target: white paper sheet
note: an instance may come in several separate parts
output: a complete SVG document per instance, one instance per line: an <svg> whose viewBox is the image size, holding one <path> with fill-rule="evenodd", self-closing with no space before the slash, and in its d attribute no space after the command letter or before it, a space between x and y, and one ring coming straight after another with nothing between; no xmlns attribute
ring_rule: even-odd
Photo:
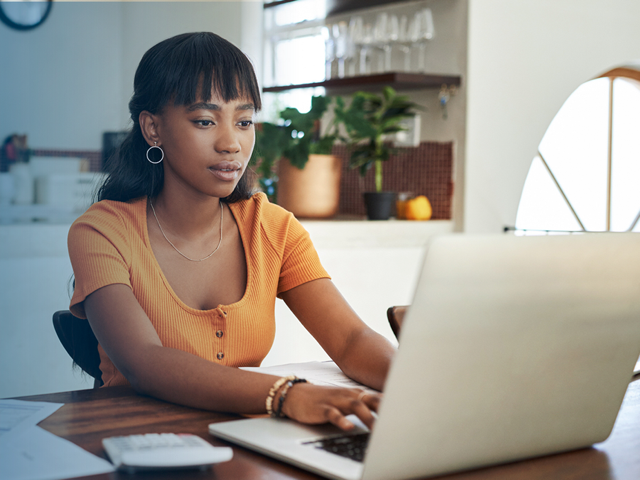
<svg viewBox="0 0 640 480"><path fill-rule="evenodd" d="M88 452L74 444L55 435L37 426L31 426L15 438L13 442L3 444L0 450L0 478L4 480L51 480L100 474L116 471L111 463Z"/></svg>
<svg viewBox="0 0 640 480"><path fill-rule="evenodd" d="M359 383L346 376L333 361L319 362L313 362L297 363L266 367L240 367L244 370L280 376L296 375L301 378L305 378L310 382L317 385L321 385L336 386L348 388L358 388L364 390L369 393L378 393L377 391Z"/></svg>
<svg viewBox="0 0 640 480"><path fill-rule="evenodd" d="M111 463L84 450L76 445L36 426L39 423L64 405L59 403L35 402L16 400L0 400L0 480L51 480L99 474L115 471Z"/></svg>
<svg viewBox="0 0 640 480"><path fill-rule="evenodd" d="M59 408L65 404L44 402L35 402L16 400L0 400L0 445L15 438L18 435L25 430L36 425L59 409Z"/></svg>

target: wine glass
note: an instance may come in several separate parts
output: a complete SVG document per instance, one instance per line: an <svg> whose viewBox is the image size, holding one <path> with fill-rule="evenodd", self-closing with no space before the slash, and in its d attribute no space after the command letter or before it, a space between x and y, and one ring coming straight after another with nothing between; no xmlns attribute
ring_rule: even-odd
<svg viewBox="0 0 640 480"><path fill-rule="evenodd" d="M435 37L435 30L432 12L430 8L424 8L415 15L415 24L413 33L415 40L414 40L418 45L418 71L422 72L425 71L425 55L427 42L431 40Z"/></svg>
<svg viewBox="0 0 640 480"><path fill-rule="evenodd" d="M400 34L398 17L395 15L390 15L386 33L387 41L383 46L385 55L385 71L392 71L392 53L393 45L398 43Z"/></svg>
<svg viewBox="0 0 640 480"><path fill-rule="evenodd" d="M345 78L345 63L347 55L348 33L348 26L346 22L342 21L333 25L332 29L335 46L335 56L338 60L338 78Z"/></svg>
<svg viewBox="0 0 640 480"><path fill-rule="evenodd" d="M359 16L355 16L350 18L347 35L347 51L346 55L347 65L347 70L346 74L349 76L355 76L358 59L357 50L358 46L358 42L362 35L363 23L363 18Z"/></svg>
<svg viewBox="0 0 640 480"><path fill-rule="evenodd" d="M335 59L335 43L332 34L331 29L327 26L323 26L321 30L321 34L323 39L325 43L325 79L328 80L332 78L332 66Z"/></svg>
<svg viewBox="0 0 640 480"><path fill-rule="evenodd" d="M407 15L402 15L399 21L398 34L398 45L404 56L404 71L409 72L411 69L410 63L411 57L411 51L412 41L411 28L413 28L414 22L409 23Z"/></svg>
<svg viewBox="0 0 640 480"><path fill-rule="evenodd" d="M388 46L388 15L385 11L377 15L373 29L373 40L375 48L383 55L377 54L377 65L376 72L383 72L385 68L386 51Z"/></svg>
<svg viewBox="0 0 640 480"><path fill-rule="evenodd" d="M360 45L359 66L359 75L367 75L371 72L370 63L371 65L370 53L373 43L373 30L371 24L364 24L359 32L359 36L356 43Z"/></svg>

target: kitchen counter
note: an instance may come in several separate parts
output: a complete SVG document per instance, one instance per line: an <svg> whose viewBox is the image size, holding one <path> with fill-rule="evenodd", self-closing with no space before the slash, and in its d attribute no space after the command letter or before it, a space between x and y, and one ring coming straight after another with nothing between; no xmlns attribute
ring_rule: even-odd
<svg viewBox="0 0 640 480"><path fill-rule="evenodd" d="M377 248L423 247L431 236L441 234L453 233L454 223L450 220L412 221L391 219L387 221L347 220L302 220L301 222L310 235L316 248L358 248L362 247Z"/></svg>
<svg viewBox="0 0 640 480"><path fill-rule="evenodd" d="M44 224L66 224L70 225L82 212L75 211L71 206L67 207L51 205L37 204L29 205L16 205L0 206L0 225L27 224L37 223Z"/></svg>
<svg viewBox="0 0 640 480"><path fill-rule="evenodd" d="M417 221L392 220L384 221L374 221L347 219L333 220L302 220L301 222L310 235L317 249L362 248L404 248L423 247L431 236L453 232L454 224L451 220ZM0 258L40 257L45 256L67 256L66 237L71 224L78 214L70 211L65 212L55 209L59 214L57 221L0 224ZM24 206L25 210L32 207L53 208L39 205Z"/></svg>

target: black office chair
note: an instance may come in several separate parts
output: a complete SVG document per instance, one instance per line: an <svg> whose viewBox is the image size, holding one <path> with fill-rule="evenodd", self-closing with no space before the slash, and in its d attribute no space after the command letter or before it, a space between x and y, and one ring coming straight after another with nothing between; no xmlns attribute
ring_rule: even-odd
<svg viewBox="0 0 640 480"><path fill-rule="evenodd" d="M387 317L391 328L396 338L399 339L400 332L405 315L409 306L393 306L388 308L387 313Z"/></svg>
<svg viewBox="0 0 640 480"><path fill-rule="evenodd" d="M76 317L69 311L56 311L53 316L53 325L60 341L67 352L73 360L74 364L78 365L81 369L95 379L94 384L94 388L98 388L104 384L101 377L102 373L99 368L100 362L100 357L98 351L98 342L87 320L81 319Z"/></svg>

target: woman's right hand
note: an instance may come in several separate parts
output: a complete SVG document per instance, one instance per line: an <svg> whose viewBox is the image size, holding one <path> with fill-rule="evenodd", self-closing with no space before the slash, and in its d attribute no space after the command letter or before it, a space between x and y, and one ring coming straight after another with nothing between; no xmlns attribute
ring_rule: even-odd
<svg viewBox="0 0 640 480"><path fill-rule="evenodd" d="M383 394L366 394L362 395L363 391L359 389L320 386L307 383L300 383L291 387L283 404L283 413L288 417L305 424L320 424L329 422L344 430L351 430L355 425L345 417L353 413L371 430L375 421L375 416L373 412L377 412Z"/></svg>

